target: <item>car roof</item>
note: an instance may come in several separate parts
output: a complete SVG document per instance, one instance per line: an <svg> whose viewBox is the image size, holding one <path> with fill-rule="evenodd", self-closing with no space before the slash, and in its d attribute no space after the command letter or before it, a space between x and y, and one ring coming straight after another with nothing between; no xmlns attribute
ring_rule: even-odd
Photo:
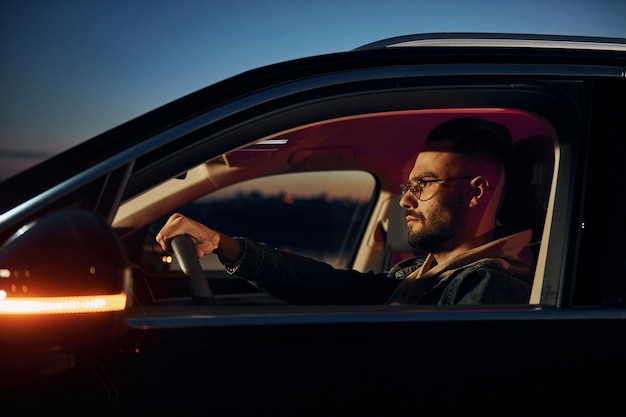
<svg viewBox="0 0 626 417"><path fill-rule="evenodd" d="M603 50L626 51L626 39L622 38L608 37L578 36L549 35L529 34L488 33L428 33L424 34L414 34L388 38L367 44L354 50L366 50L392 48L421 47L496 47L519 48L546 48Z"/></svg>

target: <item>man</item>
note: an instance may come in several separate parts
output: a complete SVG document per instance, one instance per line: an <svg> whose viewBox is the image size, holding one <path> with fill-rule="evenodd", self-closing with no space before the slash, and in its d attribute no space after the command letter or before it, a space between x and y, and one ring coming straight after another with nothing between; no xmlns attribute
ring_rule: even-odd
<svg viewBox="0 0 626 417"><path fill-rule="evenodd" d="M281 251L248 239L230 237L179 214L173 214L155 238L164 250L169 250L169 242L175 235L186 234L192 238L198 257L211 253L216 253L228 272L249 280L270 293L294 303L387 304L491 304L528 303L534 267L528 246L531 236L530 229L509 235L497 226L497 217L506 183L506 167L510 154L511 140L509 132L504 126L477 118L459 118L443 123L430 133L422 150L417 156L407 183L402 184L400 205L406 209L409 244L427 252L428 256L408 259L393 267L388 274L365 273L349 270L338 270L329 265L312 259Z"/></svg>

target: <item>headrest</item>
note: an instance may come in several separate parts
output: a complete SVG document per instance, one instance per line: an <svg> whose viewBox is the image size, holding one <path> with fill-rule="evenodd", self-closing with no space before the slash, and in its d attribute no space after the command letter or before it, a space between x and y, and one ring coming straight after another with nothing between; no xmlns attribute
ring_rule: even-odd
<svg viewBox="0 0 626 417"><path fill-rule="evenodd" d="M533 240L540 240L546 214L554 167L554 145L551 138L546 136L534 136L514 143L511 161L508 171L508 183L499 217L499 223L508 226L533 229Z"/></svg>

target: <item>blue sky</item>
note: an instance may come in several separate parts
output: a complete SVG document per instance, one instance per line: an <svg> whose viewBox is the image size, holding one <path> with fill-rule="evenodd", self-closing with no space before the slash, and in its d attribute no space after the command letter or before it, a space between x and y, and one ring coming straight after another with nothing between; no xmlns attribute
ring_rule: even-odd
<svg viewBox="0 0 626 417"><path fill-rule="evenodd" d="M487 0L341 1L237 1L85 0L65 1L0 0L0 172L1 180L47 157L177 98L228 77L262 65L313 55L349 50L380 39L414 33L437 32L499 32L626 37L626 0L528 0L515 2Z"/></svg>

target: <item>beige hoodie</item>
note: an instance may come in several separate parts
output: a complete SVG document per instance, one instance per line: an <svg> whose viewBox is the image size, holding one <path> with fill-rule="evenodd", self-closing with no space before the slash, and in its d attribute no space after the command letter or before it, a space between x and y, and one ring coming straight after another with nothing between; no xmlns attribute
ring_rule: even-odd
<svg viewBox="0 0 626 417"><path fill-rule="evenodd" d="M410 293L415 290L417 286L422 286L424 291L428 291L441 281L445 281L453 273L480 263L496 265L508 272L509 275L515 275L529 280L534 268L533 258L528 245L532 236L531 230L526 230L521 232L498 239L467 251L445 262L435 265L434 255L429 254L421 267L411 273L398 286L386 303L393 305L407 304Z"/></svg>

